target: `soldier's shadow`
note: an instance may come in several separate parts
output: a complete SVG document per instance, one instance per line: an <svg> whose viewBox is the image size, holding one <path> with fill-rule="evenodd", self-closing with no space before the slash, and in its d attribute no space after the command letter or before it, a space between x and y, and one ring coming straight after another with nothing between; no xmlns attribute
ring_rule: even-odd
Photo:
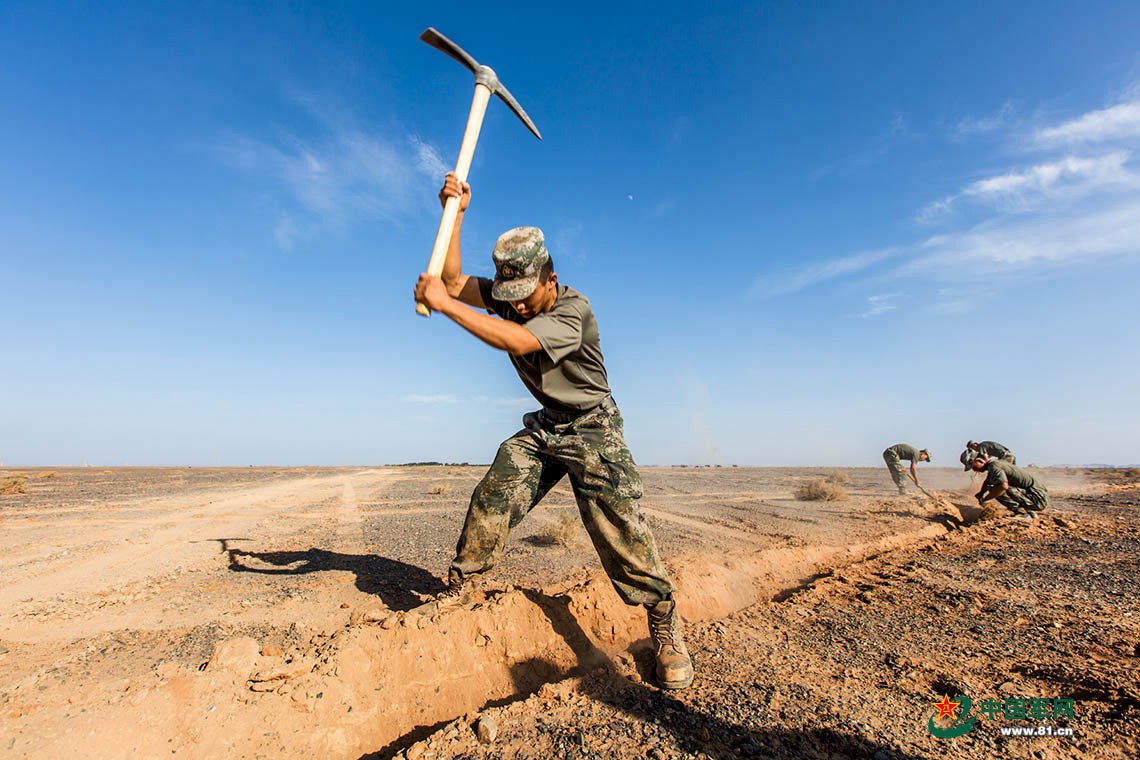
<svg viewBox="0 0 1140 760"><path fill-rule="evenodd" d="M382 556L367 554L347 554L312 548L301 551L254 552L222 545L229 558L230 571L275 575L302 575L316 572L335 571L347 571L355 574L355 585L362 592L377 596L391 610L406 611L421 605L425 597L433 596L446 589L441 579L422 568Z"/></svg>
<svg viewBox="0 0 1140 760"><path fill-rule="evenodd" d="M560 676L587 675L579 684L579 691L637 722L656 727L662 735L671 736L681 751L713 760L735 760L740 757L769 757L775 753L791 757L836 756L872 758L885 751L890 757L903 758L913 757L895 747L880 744L860 735L833 728L798 729L782 726L774 719L737 721L687 703L684 691L674 694L648 685L654 678L654 656L647 640L634 646L635 665L642 682L634 683L618 672L612 661L593 645L571 610L566 597L552 597L533 591L526 594L544 613L554 629L575 652L579 664ZM516 685L523 694L536 692L535 676L544 673L543 662L533 660L517 664L512 670ZM552 724L541 729L552 734L563 733L566 745L584 745L586 739L583 730Z"/></svg>

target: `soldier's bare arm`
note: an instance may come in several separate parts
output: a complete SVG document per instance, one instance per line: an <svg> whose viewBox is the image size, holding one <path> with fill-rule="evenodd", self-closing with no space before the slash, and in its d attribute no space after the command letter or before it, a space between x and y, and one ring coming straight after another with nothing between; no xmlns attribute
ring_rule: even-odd
<svg viewBox="0 0 1140 760"><path fill-rule="evenodd" d="M420 276L416 287L415 298L432 310L447 316L473 335L489 345L514 355L525 355L541 349L541 345L535 335L521 325L473 310L451 296L441 279L432 277L425 273Z"/></svg>
<svg viewBox="0 0 1140 760"><path fill-rule="evenodd" d="M438 195L442 205L448 197L456 197L460 199L459 209L449 246L441 278L450 296L477 308L486 308L476 280L462 273L461 244L461 230L464 216L471 199L471 189L469 183L460 183L452 171L445 176L445 182Z"/></svg>

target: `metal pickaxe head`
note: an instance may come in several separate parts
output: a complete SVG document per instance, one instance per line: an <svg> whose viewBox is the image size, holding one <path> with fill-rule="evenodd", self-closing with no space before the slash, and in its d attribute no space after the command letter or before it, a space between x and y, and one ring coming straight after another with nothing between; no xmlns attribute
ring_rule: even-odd
<svg viewBox="0 0 1140 760"><path fill-rule="evenodd" d="M531 119L505 86L500 81L492 68L480 64L470 55L454 42L430 26L420 36L421 40L445 53L462 64L475 74L475 84L484 85L504 102L537 138L541 140L541 135Z"/></svg>

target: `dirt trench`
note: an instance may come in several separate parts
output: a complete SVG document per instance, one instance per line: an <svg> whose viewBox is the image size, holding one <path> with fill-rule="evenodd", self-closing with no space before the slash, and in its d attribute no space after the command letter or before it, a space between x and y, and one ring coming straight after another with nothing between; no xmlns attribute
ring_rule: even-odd
<svg viewBox="0 0 1140 760"><path fill-rule="evenodd" d="M481 589L468 603L453 609L395 612L380 607L354 610L351 623L335 631L313 635L306 644L283 652L246 637L220 642L211 659L197 672L169 664L147 678L120 684L102 707L71 716L68 733L40 741L26 757L59 757L98 747L106 757L173 756L188 753L195 757L388 757L458 717L523 698L547 684L586 673L615 657L630 657L648 648L644 610L623 606L603 574L577 584L541 589L506 587ZM704 554L679 558L669 567L684 595L677 598L683 615L689 621L716 620L762 599L795 592L803 584L848 564L913 542L929 540L978 517L977 511L942 500L929 504L929 523L917 530L850 546L786 546L755 553Z"/></svg>

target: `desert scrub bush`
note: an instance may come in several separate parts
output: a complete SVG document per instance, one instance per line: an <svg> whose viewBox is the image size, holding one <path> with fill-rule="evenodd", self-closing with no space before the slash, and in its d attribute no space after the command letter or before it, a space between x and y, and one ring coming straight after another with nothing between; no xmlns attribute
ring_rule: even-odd
<svg viewBox="0 0 1140 760"><path fill-rule="evenodd" d="M59 473L52 471L45 471L37 474L34 477L38 479L55 479L59 477Z"/></svg>
<svg viewBox="0 0 1140 760"><path fill-rule="evenodd" d="M558 544L564 547L568 547L577 533L581 524L576 513L568 512L561 512L554 521L544 527L539 536L543 543L550 545Z"/></svg>
<svg viewBox="0 0 1140 760"><path fill-rule="evenodd" d="M22 494L27 492L26 480L26 476L11 476L9 477L0 478L0 495L7 495Z"/></svg>
<svg viewBox="0 0 1140 760"><path fill-rule="evenodd" d="M839 484L831 482L824 478L815 478L796 490L795 495L797 499L815 501L834 501L846 499L846 492Z"/></svg>
<svg viewBox="0 0 1140 760"><path fill-rule="evenodd" d="M434 495L441 495L446 493L446 487L442 485L436 485L429 490L429 494Z"/></svg>
<svg viewBox="0 0 1140 760"><path fill-rule="evenodd" d="M827 482L839 485L846 485L851 482L851 478L847 473L839 471L833 471L826 478Z"/></svg>

